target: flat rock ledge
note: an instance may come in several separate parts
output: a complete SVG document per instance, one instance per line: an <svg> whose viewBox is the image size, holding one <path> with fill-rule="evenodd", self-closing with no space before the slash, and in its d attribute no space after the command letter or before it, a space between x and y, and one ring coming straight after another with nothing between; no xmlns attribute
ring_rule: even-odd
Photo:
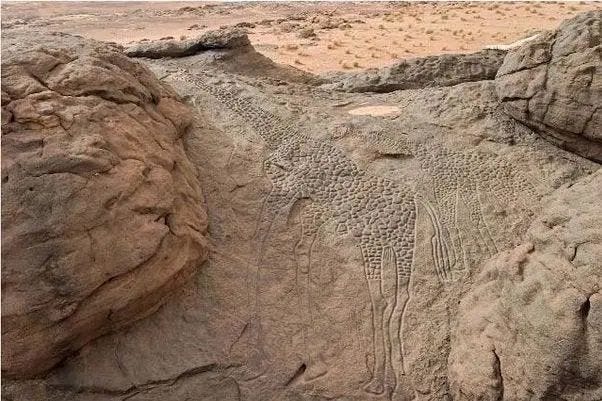
<svg viewBox="0 0 602 401"><path fill-rule="evenodd" d="M207 32L195 38L184 40L179 40L171 39L152 41L139 42L130 46L124 50L129 57L140 57L156 59L161 58L173 58L190 56L206 50L223 49L235 49L250 46L250 42L245 30L237 28L228 28Z"/></svg>
<svg viewBox="0 0 602 401"><path fill-rule="evenodd" d="M397 90L416 89L431 87L453 86L462 83L494 79L498 70L504 59L505 51L492 49L469 54L450 54L402 60L391 66L377 69L371 69L360 73L338 74L331 76L331 83L325 84L322 88L351 92L370 92L385 93Z"/></svg>

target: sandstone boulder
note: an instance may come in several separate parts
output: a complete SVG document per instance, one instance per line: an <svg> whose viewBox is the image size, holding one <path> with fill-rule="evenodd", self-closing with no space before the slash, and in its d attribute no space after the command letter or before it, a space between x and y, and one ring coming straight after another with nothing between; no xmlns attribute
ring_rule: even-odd
<svg viewBox="0 0 602 401"><path fill-rule="evenodd" d="M495 78L498 69L501 65L506 52L499 50L484 50L476 53L466 54L449 54L402 60L388 67L373 69L358 73L340 74L332 78L333 82L325 85L325 88L353 92L376 92L383 93L397 90L414 89L429 87L453 86L465 82L488 80Z"/></svg>
<svg viewBox="0 0 602 401"><path fill-rule="evenodd" d="M602 161L602 46L602 11L596 11L580 15L562 24L557 31L544 34L518 48L510 50L496 76L496 90L506 112L514 118L535 129L545 138L565 149L599 162Z"/></svg>
<svg viewBox="0 0 602 401"><path fill-rule="evenodd" d="M553 193L542 213L532 224L527 234L527 242L514 249L500 254L486 264L468 294L461 303L450 356L450 379L456 400L523 400L528 399L599 400L602 394L599 384L602 380L602 341L602 297L599 292L602 281L602 235L599 228L602 224L602 215L599 210L599 200L602 195L602 170L571 186L567 186Z"/></svg>
<svg viewBox="0 0 602 401"><path fill-rule="evenodd" d="M185 155L181 138L192 121L188 108L144 66L127 58L118 48L61 34L28 35L3 37L2 52L2 371L8 377L33 376L42 373L91 340L151 313L159 307L174 288L183 282L206 257L206 216L196 171Z"/></svg>
<svg viewBox="0 0 602 401"><path fill-rule="evenodd" d="M234 49L249 46L250 42L245 31L241 29L233 28L235 29L223 29L207 32L195 38L180 41L172 39L164 40L139 42L129 47L125 50L126 54L132 57L161 58L168 57L183 57L193 55L202 51L216 49Z"/></svg>
<svg viewBox="0 0 602 401"><path fill-rule="evenodd" d="M214 31L206 32L198 38L178 41L174 39L138 42L125 50L126 54L134 58L146 58L145 62L153 69L162 63L163 59L177 59L178 63L185 64L198 69L216 68L236 74L248 76L255 79L259 78L278 82L284 86L288 82L295 82L316 85L324 81L314 75L291 66L277 63L260 53L251 45L246 32L237 28L225 28Z"/></svg>

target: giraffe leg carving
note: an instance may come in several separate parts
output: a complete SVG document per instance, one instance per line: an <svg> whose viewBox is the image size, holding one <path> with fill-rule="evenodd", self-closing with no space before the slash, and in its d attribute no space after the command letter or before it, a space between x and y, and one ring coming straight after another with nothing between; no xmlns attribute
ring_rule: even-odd
<svg viewBox="0 0 602 401"><path fill-rule="evenodd" d="M315 342L316 336L314 332L312 299L311 294L311 277L312 273L311 258L311 251L320 227L325 221L325 214L322 209L314 203L311 203L303 208L301 214L301 236L294 249L295 258L297 265L297 284L298 298L301 304L301 315L306 364L307 367L304 373L305 380L309 380L317 378L327 373L327 366L320 357L318 351L315 347Z"/></svg>
<svg viewBox="0 0 602 401"><path fill-rule="evenodd" d="M382 273L382 265L383 249L373 245L365 247L364 258L367 258L366 267L366 274L372 307L373 329L374 367L372 373L372 380L363 388L368 392L374 394L383 394L387 388L385 378L390 362L390 342L387 328L389 322L391 309L390 300L387 299L383 290Z"/></svg>

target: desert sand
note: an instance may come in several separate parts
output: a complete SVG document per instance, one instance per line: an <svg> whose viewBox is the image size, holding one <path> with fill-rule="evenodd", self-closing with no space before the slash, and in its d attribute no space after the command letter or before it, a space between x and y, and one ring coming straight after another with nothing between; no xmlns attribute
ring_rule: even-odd
<svg viewBox="0 0 602 401"><path fill-rule="evenodd" d="M274 3L156 2L18 2L4 2L2 6L2 27L37 27L80 35L89 38L123 44L144 39L154 40L166 37L191 37L224 26L238 25L248 29L252 45L260 52L277 62L293 65L308 72L319 73L338 70L357 70L388 65L399 59L449 53L471 53L491 44L509 44L544 30L556 28L563 20L585 11L602 8L601 2L520 2L366 3L308 2Z"/></svg>

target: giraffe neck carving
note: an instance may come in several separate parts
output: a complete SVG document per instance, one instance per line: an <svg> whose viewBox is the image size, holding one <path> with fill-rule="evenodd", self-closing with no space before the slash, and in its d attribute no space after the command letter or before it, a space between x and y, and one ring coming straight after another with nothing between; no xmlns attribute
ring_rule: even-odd
<svg viewBox="0 0 602 401"><path fill-rule="evenodd" d="M214 85L208 82L208 77L201 74L186 74L184 79L203 91L210 94L217 100L240 116L264 141L268 149L275 149L284 141L291 137L295 137L297 141L307 139L306 135L302 134L291 122L285 122L279 117L265 110L250 99L245 97L233 90L222 86Z"/></svg>

